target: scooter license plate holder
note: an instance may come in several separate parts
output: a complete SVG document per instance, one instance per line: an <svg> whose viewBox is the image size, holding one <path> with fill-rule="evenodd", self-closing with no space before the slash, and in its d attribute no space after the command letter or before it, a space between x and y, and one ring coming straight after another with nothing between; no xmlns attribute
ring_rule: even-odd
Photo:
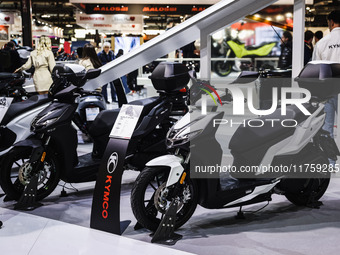
<svg viewBox="0 0 340 255"><path fill-rule="evenodd" d="M89 121L94 121L94 120L99 113L100 111L99 107L94 107L92 108L86 108L85 110L86 116L86 120Z"/></svg>

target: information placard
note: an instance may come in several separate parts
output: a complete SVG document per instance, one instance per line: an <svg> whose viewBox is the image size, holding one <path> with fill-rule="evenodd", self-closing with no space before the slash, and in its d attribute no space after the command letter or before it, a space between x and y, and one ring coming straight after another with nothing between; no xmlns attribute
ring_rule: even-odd
<svg viewBox="0 0 340 255"><path fill-rule="evenodd" d="M130 139L133 133L141 113L143 109L143 106L137 105L130 105L124 104L121 109L113 127L110 134L110 137L113 138Z"/></svg>
<svg viewBox="0 0 340 255"><path fill-rule="evenodd" d="M7 111L13 100L13 98L7 97L0 97L0 124Z"/></svg>

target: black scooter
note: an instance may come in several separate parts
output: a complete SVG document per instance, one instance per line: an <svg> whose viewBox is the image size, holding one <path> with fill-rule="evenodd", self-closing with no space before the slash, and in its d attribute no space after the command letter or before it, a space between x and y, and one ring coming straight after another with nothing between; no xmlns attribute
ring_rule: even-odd
<svg viewBox="0 0 340 255"><path fill-rule="evenodd" d="M12 97L14 98L13 103L16 102L20 102L27 99L30 95L27 92L23 87L24 81L25 83L25 77L22 75L18 73L13 73L1 72L0 75L0 97Z"/></svg>
<svg viewBox="0 0 340 255"><path fill-rule="evenodd" d="M40 200L49 195L56 187L60 179L66 182L75 183L92 181L96 180L98 169L109 138L110 131L119 113L119 109L102 111L96 118L90 128L89 133L94 143L92 153L77 157L77 134L71 123L74 118L75 112L78 106L75 99L83 92L81 88L87 80L99 76L100 70L93 69L85 73L78 65L66 64L56 66L53 71L53 78L54 82L50 89L49 93L53 96L54 100L51 104L34 118L31 124L31 129L34 133L31 137L16 144L12 150L6 155L0 175L0 184L7 196L13 199L19 199L25 188L30 182L33 176L38 176L36 200ZM165 138L169 129L176 121L175 117L184 115L187 111L186 98L187 94L180 91L190 80L186 67L176 63L165 63L159 65L151 76L154 87L159 91L159 96L131 102L132 105L143 105L142 113L129 145L125 162L129 169L143 169L146 161L166 153Z"/></svg>

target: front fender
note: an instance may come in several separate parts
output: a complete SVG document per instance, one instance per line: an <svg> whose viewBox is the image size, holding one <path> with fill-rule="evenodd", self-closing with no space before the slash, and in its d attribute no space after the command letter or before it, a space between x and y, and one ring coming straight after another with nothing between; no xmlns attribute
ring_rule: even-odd
<svg viewBox="0 0 340 255"><path fill-rule="evenodd" d="M165 155L156 158L150 161L145 165L149 167L158 166L166 166L170 167L170 173L167 182L166 187L168 187L178 182L184 170L183 166L181 164L183 160L181 157L173 155Z"/></svg>
<svg viewBox="0 0 340 255"><path fill-rule="evenodd" d="M42 141L41 139L33 138L35 137L31 137L29 138L28 138L24 140L18 142L13 145L13 147L30 147L34 149L35 148L37 148L43 146Z"/></svg>

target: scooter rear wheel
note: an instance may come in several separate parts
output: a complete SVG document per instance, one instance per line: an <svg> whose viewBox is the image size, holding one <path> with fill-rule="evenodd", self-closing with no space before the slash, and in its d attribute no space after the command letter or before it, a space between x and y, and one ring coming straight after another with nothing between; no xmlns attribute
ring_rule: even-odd
<svg viewBox="0 0 340 255"><path fill-rule="evenodd" d="M132 210L138 222L144 227L150 230L155 231L158 227L161 221L161 220L170 204L170 201L165 199L166 193L171 191L166 189L165 186L169 173L169 168L165 167L151 167L149 168L145 168L139 175L136 180L132 189L131 198L131 204ZM196 184L189 178L187 178L183 189L178 197L179 199L179 205L178 207L175 228L178 228L187 222L195 211L198 200L198 194Z"/></svg>
<svg viewBox="0 0 340 255"><path fill-rule="evenodd" d="M21 197L25 187L29 183L31 175L30 171L31 169L30 165L29 160L32 150L31 148L23 147L15 147L8 153L4 159L2 167L0 173L0 184L2 188L8 197L12 199L17 200ZM39 174L37 192L36 201L41 200L51 194L58 184L59 182L60 171L59 170L58 161L54 152L50 151L46 156L43 169L39 170Z"/></svg>
<svg viewBox="0 0 340 255"><path fill-rule="evenodd" d="M291 202L296 205L301 206L307 206L310 202L315 201L317 201L323 196L327 189L330 182L330 173L325 174L322 178L314 178L298 179L292 180L296 182L295 184L302 188L297 192L286 192L285 197Z"/></svg>

